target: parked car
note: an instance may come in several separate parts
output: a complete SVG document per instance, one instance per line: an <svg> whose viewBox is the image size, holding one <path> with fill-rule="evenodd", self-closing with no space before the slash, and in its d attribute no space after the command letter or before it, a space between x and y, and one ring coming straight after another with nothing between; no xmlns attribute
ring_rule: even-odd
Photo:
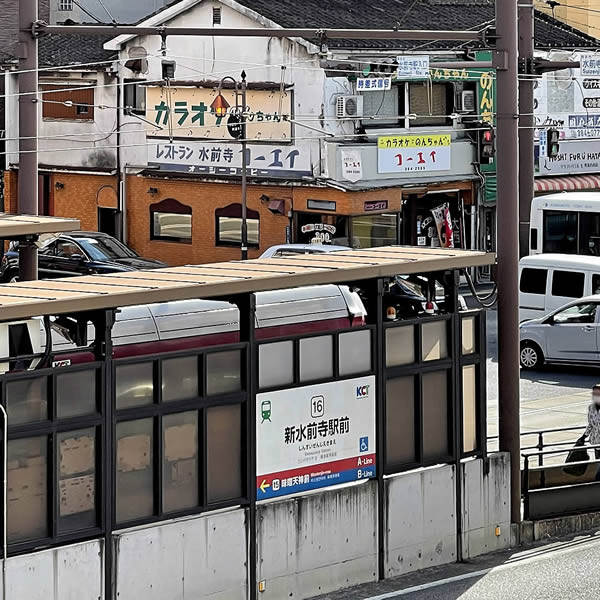
<svg viewBox="0 0 600 600"><path fill-rule="evenodd" d="M600 295L593 295L573 301L544 317L524 322L520 326L520 364L525 369L537 369L545 363L582 364L600 365L600 309Z"/></svg>
<svg viewBox="0 0 600 600"><path fill-rule="evenodd" d="M351 248L344 246L312 244L283 244L273 246L267 249L259 258L276 258L306 254L319 254L331 252L352 250Z"/></svg>
<svg viewBox="0 0 600 600"><path fill-rule="evenodd" d="M81 232L77 231L51 236L43 241L38 252L38 267L40 279L65 277L70 276L153 269L168 266L160 261L141 257L132 250L114 238L106 234L97 232ZM13 243L3 257L0 266L0 280L5 283L18 280L18 243Z"/></svg>
<svg viewBox="0 0 600 600"><path fill-rule="evenodd" d="M538 254L522 258L520 262L520 285L519 308L520 320L534 319L542 317L576 299L600 293L600 257L565 254Z"/></svg>

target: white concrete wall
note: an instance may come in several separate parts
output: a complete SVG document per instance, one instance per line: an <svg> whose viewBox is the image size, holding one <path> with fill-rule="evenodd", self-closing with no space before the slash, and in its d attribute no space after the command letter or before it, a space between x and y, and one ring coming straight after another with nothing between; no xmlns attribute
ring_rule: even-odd
<svg viewBox="0 0 600 600"><path fill-rule="evenodd" d="M247 544L245 514L243 508L175 521L159 526L148 527L115 535L116 549L116 597L122 600L244 600L247 596Z"/></svg>
<svg viewBox="0 0 600 600"><path fill-rule="evenodd" d="M445 465L393 476L386 480L386 550L385 573L388 578L425 568L449 563L456 560L456 500L455 471L454 466Z"/></svg>
<svg viewBox="0 0 600 600"><path fill-rule="evenodd" d="M484 462L480 460L471 460L463 463L463 558L467 559L506 548L510 546L510 459L508 453L498 453L488 457L489 472L484 474ZM500 535L496 535L496 527L500 528Z"/></svg>
<svg viewBox="0 0 600 600"><path fill-rule="evenodd" d="M116 164L116 136L114 132L117 126L117 99L116 77L104 72L82 72L59 78L40 77L40 86L46 83L66 88L77 87L94 86L94 120L68 120L46 119L42 118L42 103L38 103L38 122L39 126L38 159L40 164L56 166L99 168L114 168ZM8 72L7 80L6 121L8 162L11 166L19 163L17 139L19 135L18 114L18 90L17 75ZM109 107L103 110L97 107L101 105Z"/></svg>
<svg viewBox="0 0 600 600"><path fill-rule="evenodd" d="M284 80L286 84L294 84L294 112L298 119L313 127L319 128L318 118L323 101L325 76L319 65L318 57L307 50L307 46L289 39L264 38L188 37L169 37L167 41L168 51L166 57L177 62L175 79L181 81L213 80L217 86L222 77L229 75L239 80L242 69L246 70L248 82L282 82L282 65L286 66ZM222 27L233 28L256 27L261 25L252 11L227 0L219 2L209 0L200 3L168 21L168 27L212 27L213 6L222 6ZM137 146L123 149L122 164L139 165L147 164L145 125L137 119L125 117L124 121L133 123L123 128L122 144ZM161 66L160 39L156 36L140 36L124 44L120 55L120 59L127 59L131 46L142 46L149 54L149 71L140 78L158 83L162 77ZM319 148L318 133L295 124L295 145L306 148L318 166ZM121 77L131 78L133 73L121 65ZM262 25L271 26L263 20Z"/></svg>
<svg viewBox="0 0 600 600"><path fill-rule="evenodd" d="M359 584L377 580L377 483L372 481L364 484L335 489L288 500L261 504L258 508L257 520L258 536L258 581L264 581L267 589L261 595L262 600L280 600L284 598L306 598Z"/></svg>
<svg viewBox="0 0 600 600"><path fill-rule="evenodd" d="M98 600L104 598L103 587L103 543L99 541L93 541L11 558L7 561L6 576L6 600ZM0 585L0 596L2 600L2 587Z"/></svg>

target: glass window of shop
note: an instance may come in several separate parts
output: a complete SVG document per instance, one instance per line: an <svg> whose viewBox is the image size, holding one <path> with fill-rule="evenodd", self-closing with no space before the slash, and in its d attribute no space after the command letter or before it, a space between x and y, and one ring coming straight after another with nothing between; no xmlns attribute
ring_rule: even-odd
<svg viewBox="0 0 600 600"><path fill-rule="evenodd" d="M300 243L326 244L341 245L356 248L367 248L397 244L399 242L398 235L399 229L398 225L399 217L398 213L373 214L352 216L332 215L313 213L296 213L295 218L295 242Z"/></svg>

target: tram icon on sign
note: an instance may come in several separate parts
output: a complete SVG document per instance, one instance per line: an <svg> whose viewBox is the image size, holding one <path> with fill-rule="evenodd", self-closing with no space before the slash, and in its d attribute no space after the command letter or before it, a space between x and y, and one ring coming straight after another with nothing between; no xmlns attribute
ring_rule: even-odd
<svg viewBox="0 0 600 600"><path fill-rule="evenodd" d="M272 413L271 402L267 400L268 401L263 401L261 405L261 415L262 419L261 424L267 421L271 422L271 415Z"/></svg>

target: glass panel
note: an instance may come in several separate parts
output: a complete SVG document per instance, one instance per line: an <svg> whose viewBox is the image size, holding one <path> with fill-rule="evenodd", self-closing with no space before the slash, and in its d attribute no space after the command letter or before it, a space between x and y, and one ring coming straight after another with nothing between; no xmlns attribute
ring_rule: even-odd
<svg viewBox="0 0 600 600"><path fill-rule="evenodd" d="M474 317L462 318L462 355L474 354L476 350L476 318Z"/></svg>
<svg viewBox="0 0 600 600"><path fill-rule="evenodd" d="M241 405L236 405L224 406L207 408L207 439L206 443L207 453L207 488L208 502L212 503L242 497L241 450Z"/></svg>
<svg viewBox="0 0 600 600"><path fill-rule="evenodd" d="M58 434L57 439L58 484L60 528L61 532L93 527L97 524L96 515L96 467L95 428L89 428L84 430L74 431Z"/></svg>
<svg viewBox="0 0 600 600"><path fill-rule="evenodd" d="M377 215L352 217L352 240L351 244L353 248L366 248L393 245L397 243L397 214L379 214Z"/></svg>
<svg viewBox="0 0 600 600"><path fill-rule="evenodd" d="M563 271L554 271L552 283L552 295L560 297L579 298L584 295L584 287L585 275L583 272Z"/></svg>
<svg viewBox="0 0 600 600"><path fill-rule="evenodd" d="M116 409L123 409L152 404L154 399L153 362L116 366Z"/></svg>
<svg viewBox="0 0 600 600"><path fill-rule="evenodd" d="M448 328L447 321L436 321L422 324L422 361L430 361L448 358L447 331Z"/></svg>
<svg viewBox="0 0 600 600"><path fill-rule="evenodd" d="M117 521L122 522L152 515L154 511L154 503L153 444L153 419L148 418L140 420L118 423L116 432L117 446L116 503L116 511Z"/></svg>
<svg viewBox="0 0 600 600"><path fill-rule="evenodd" d="M193 398L199 396L198 378L198 356L190 356L185 357L162 360L162 398L163 402L174 401Z"/></svg>
<svg viewBox="0 0 600 600"><path fill-rule="evenodd" d="M546 269L530 268L524 268L521 273L520 280L520 291L524 293L537 294L544 295L546 292L546 286L548 270Z"/></svg>
<svg viewBox="0 0 600 600"><path fill-rule="evenodd" d="M414 326L406 326L402 327L395 327L386 329L386 365L389 367L411 364L415 362Z"/></svg>
<svg viewBox="0 0 600 600"><path fill-rule="evenodd" d="M8 461L7 478L7 536L9 542L13 542L46 537L48 533L47 478L47 437L39 437L8 441L7 457Z"/></svg>
<svg viewBox="0 0 600 600"><path fill-rule="evenodd" d="M600 256L600 215L596 212L579 212L579 232L580 236L579 243L579 254L587 255Z"/></svg>
<svg viewBox="0 0 600 600"><path fill-rule="evenodd" d="M163 416L163 430L163 511L170 512L197 506L199 502L198 479L198 415L196 411L182 413Z"/></svg>
<svg viewBox="0 0 600 600"><path fill-rule="evenodd" d="M463 389L463 452L473 452L477 447L477 405L476 401L477 397L476 386L476 367L473 365L463 367L462 379Z"/></svg>
<svg viewBox="0 0 600 600"><path fill-rule="evenodd" d="M41 378L12 381L7 382L6 394L8 421L11 425L43 421L48 418L47 397L48 377L39 377Z"/></svg>
<svg viewBox="0 0 600 600"><path fill-rule="evenodd" d="M575 305L556 313L552 319L553 323L558 324L595 324L598 305L594 303L590 304L579 304Z"/></svg>
<svg viewBox="0 0 600 600"><path fill-rule="evenodd" d="M339 373L341 376L354 374L363 373L371 370L371 330L362 330L353 332L343 333L339 335Z"/></svg>
<svg viewBox="0 0 600 600"><path fill-rule="evenodd" d="M300 381L310 381L328 378L333 376L333 336L318 336L320 337L300 339Z"/></svg>
<svg viewBox="0 0 600 600"><path fill-rule="evenodd" d="M242 222L241 218L235 217L218 217L218 242L228 244L241 244L241 234ZM259 220L255 219L247 219L247 237L248 245L255 246L259 246Z"/></svg>
<svg viewBox="0 0 600 600"><path fill-rule="evenodd" d="M153 212L153 238L170 238L187 240L191 240L192 234L192 214L187 214L165 213Z"/></svg>
<svg viewBox="0 0 600 600"><path fill-rule="evenodd" d="M84 370L86 371L69 372L56 375L57 413L58 418L65 418L95 413L97 409L96 394L97 396L96 374L96 370Z"/></svg>
<svg viewBox="0 0 600 600"><path fill-rule="evenodd" d="M220 352L208 354L206 358L207 372L207 395L211 395L238 392L242 390L241 373L241 363L242 353L239 349L234 351Z"/></svg>
<svg viewBox="0 0 600 600"><path fill-rule="evenodd" d="M451 91L447 85L443 83L430 84L428 83L411 83L409 86L409 109L410 113L417 115L417 118L410 120L410 127L422 126L443 125L448 124L448 116L450 112L447 107L447 102L448 96Z"/></svg>
<svg viewBox="0 0 600 600"><path fill-rule="evenodd" d="M578 233L578 213L572 212L562 212L544 211L543 236L543 253L561 253L576 254L578 245L577 243Z"/></svg>
<svg viewBox="0 0 600 600"><path fill-rule="evenodd" d="M380 127L384 125L397 125L399 121L399 115L404 115L404 87L401 85L393 85L391 90L385 91L374 91L363 94L363 113L364 117L363 126L368 127ZM371 121L367 117L374 117Z"/></svg>
<svg viewBox="0 0 600 600"><path fill-rule="evenodd" d="M280 386L293 383L294 377L293 341L285 341L259 345L259 388L265 388Z"/></svg>
<svg viewBox="0 0 600 600"><path fill-rule="evenodd" d="M416 462L415 427L415 388L414 377L411 376L387 380L386 385L386 405L387 409L386 438L387 465L396 465Z"/></svg>
<svg viewBox="0 0 600 600"><path fill-rule="evenodd" d="M425 460L445 457L451 454L449 446L448 417L448 378L446 370L424 374L422 382L423 388L423 454Z"/></svg>

